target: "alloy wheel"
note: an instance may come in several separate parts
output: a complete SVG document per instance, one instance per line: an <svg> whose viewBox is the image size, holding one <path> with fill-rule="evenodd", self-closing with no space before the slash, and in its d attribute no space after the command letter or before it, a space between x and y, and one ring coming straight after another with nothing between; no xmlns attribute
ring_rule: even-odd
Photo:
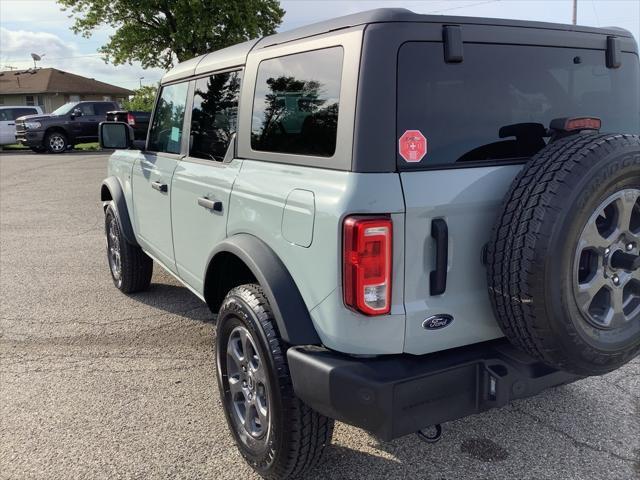
<svg viewBox="0 0 640 480"><path fill-rule="evenodd" d="M49 143L50 147L53 151L58 152L63 151L65 148L65 142L64 138L60 135L54 134L49 137Z"/></svg>
<svg viewBox="0 0 640 480"><path fill-rule="evenodd" d="M226 363L232 415L239 434L245 444L266 439L266 435L269 430L270 412L269 391L266 368L250 332L243 326L237 326L232 331L227 342Z"/></svg>
<svg viewBox="0 0 640 480"><path fill-rule="evenodd" d="M117 233L117 227L116 218L112 217L108 224L107 233L107 242L109 263L112 274L115 280L120 281L122 272L120 242Z"/></svg>
<svg viewBox="0 0 640 480"><path fill-rule="evenodd" d="M574 263L574 294L577 305L585 319L597 329L616 329L640 318L640 188L627 188L612 195L602 202L588 221L579 238Z"/></svg>

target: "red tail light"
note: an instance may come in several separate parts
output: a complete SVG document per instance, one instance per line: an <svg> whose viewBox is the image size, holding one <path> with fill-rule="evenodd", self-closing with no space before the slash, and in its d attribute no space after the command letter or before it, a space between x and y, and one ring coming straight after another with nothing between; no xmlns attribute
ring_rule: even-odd
<svg viewBox="0 0 640 480"><path fill-rule="evenodd" d="M601 120L598 118L594 118L585 117L581 118L575 118L567 119L565 126L565 131L583 130L585 129L600 130L601 126Z"/></svg>
<svg viewBox="0 0 640 480"><path fill-rule="evenodd" d="M132 126L135 126L135 118L132 113L127 113L127 123Z"/></svg>
<svg viewBox="0 0 640 480"><path fill-rule="evenodd" d="M389 313L391 300L392 240L392 220L387 217L374 217L355 216L344 219L343 269L344 299L346 305L351 308L367 315L381 315Z"/></svg>

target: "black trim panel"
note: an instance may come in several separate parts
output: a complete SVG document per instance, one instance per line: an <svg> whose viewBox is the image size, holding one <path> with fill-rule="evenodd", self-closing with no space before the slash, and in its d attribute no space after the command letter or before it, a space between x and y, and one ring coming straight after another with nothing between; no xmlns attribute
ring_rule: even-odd
<svg viewBox="0 0 640 480"><path fill-rule="evenodd" d="M242 260L252 272L264 290L273 311L280 334L283 340L292 345L320 345L321 341L313 325L309 312L293 279L283 263L268 245L255 236L247 234L239 234L228 238L217 246L212 257L213 262L216 255L222 252L232 253Z"/></svg>
<svg viewBox="0 0 640 480"><path fill-rule="evenodd" d="M295 393L302 401L321 414L364 429L386 441L417 431L426 427L478 413L507 404L512 400L532 396L547 388L575 381L582 377L553 369L535 360L516 349L505 338L492 341L420 356L406 354L388 356L371 359L356 358L317 347L293 347L286 352Z"/></svg>

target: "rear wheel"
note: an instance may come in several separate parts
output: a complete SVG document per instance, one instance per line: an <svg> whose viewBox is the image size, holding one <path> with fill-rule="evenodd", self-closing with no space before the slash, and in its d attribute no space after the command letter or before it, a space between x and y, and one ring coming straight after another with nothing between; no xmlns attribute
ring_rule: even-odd
<svg viewBox="0 0 640 480"><path fill-rule="evenodd" d="M299 475L315 465L319 461L324 447L330 443L333 429L333 420L323 416L309 408L295 396L288 370L285 348L278 334L271 308L261 288L253 283L234 288L227 295L218 314L216 342L217 371L219 390L229 426L240 452L248 463L262 476L269 479L282 479Z"/></svg>

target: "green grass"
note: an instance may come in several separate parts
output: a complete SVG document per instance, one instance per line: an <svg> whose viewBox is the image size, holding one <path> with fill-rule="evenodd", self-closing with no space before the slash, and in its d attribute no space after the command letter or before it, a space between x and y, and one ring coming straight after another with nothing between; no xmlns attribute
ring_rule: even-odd
<svg viewBox="0 0 640 480"><path fill-rule="evenodd" d="M11 144L9 145L4 145L1 147L3 151L4 150L25 150L29 148L23 146L19 144Z"/></svg>
<svg viewBox="0 0 640 480"><path fill-rule="evenodd" d="M90 143L86 143L80 144L75 145L74 150L79 151L99 151L100 149L99 143L95 142ZM2 146L2 151L16 151L29 150L29 148L25 146L18 144L12 144L10 145L6 145Z"/></svg>
<svg viewBox="0 0 640 480"><path fill-rule="evenodd" d="M100 150L100 146L98 142L95 142L91 143L77 144L74 148L75 150L86 151L96 151Z"/></svg>

